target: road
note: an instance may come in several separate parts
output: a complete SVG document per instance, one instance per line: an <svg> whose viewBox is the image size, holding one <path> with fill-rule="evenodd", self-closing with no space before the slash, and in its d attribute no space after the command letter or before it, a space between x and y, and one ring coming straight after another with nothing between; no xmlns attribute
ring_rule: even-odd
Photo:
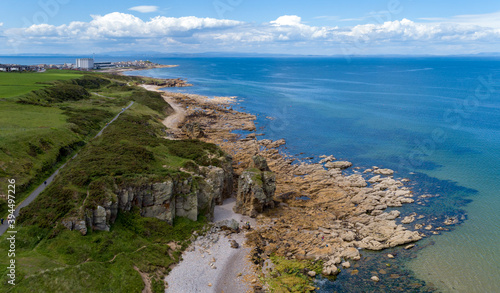
<svg viewBox="0 0 500 293"><path fill-rule="evenodd" d="M67 163L67 161L53 173L50 177L45 180L45 182L40 185L20 204L16 208L14 213L15 219L19 215L19 211L23 208L30 204L39 194L43 192L48 185L52 182L55 177L59 172ZM113 122L125 111L131 107L134 103L133 100L130 104L119 113L109 122L108 122L94 138L98 137L98 136L102 135L103 131ZM5 219L4 224L0 226L0 236L6 232L8 228L7 219ZM73 159L78 155L76 154L70 159Z"/></svg>

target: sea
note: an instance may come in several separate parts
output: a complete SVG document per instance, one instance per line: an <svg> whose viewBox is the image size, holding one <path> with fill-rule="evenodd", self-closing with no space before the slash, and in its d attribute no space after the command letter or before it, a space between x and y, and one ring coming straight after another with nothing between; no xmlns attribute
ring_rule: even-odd
<svg viewBox="0 0 500 293"><path fill-rule="evenodd" d="M319 278L316 283L319 292L500 292L500 57L356 57L207 58L149 58L153 62L179 65L178 67L147 70L127 73L162 78L184 78L194 86L172 90L209 96L237 96L239 109L256 115L257 132L263 134L262 138L277 139L284 138L287 142L282 151L303 161L318 162L320 155L334 155L337 159L351 161L357 168L346 172L360 172L373 166L395 170L395 178L409 178L408 186L415 192L415 203L398 208L404 216L413 213L424 217L407 226L413 230L416 223L421 225L420 231L427 235L410 250L399 247L379 252L361 251L363 261L351 262L351 268L345 269L335 278ZM10 63L36 64L30 62L28 57L23 57L21 62ZM369 279L375 275L381 279L376 283ZM393 254L396 258L388 259L387 253ZM444 225L446 219L453 225ZM145 59L137 57L124 60Z"/></svg>

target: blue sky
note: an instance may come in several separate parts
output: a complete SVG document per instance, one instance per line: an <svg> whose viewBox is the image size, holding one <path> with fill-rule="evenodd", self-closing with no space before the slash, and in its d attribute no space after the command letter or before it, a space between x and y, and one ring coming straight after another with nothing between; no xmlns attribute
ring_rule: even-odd
<svg viewBox="0 0 500 293"><path fill-rule="evenodd" d="M166 1L152 0L148 1L126 0L119 1L93 0L0 0L0 54L33 53L101 53L121 51L194 52L208 52L212 51L332 55L347 54L354 55L377 54L469 54L500 51L500 1L485 0L467 1L391 0L331 1L233 0L202 0Z"/></svg>

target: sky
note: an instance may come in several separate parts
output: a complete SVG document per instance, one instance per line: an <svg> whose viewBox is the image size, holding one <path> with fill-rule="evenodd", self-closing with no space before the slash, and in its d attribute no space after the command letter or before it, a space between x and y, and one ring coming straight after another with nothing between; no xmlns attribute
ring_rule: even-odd
<svg viewBox="0 0 500 293"><path fill-rule="evenodd" d="M443 55L493 53L500 53L500 0L453 1L449 0L362 0L358 1L318 0L303 1L291 0L157 0L140 1L136 0L110 1L106 0L0 0L0 55L40 53L80 54L130 52L188 53L223 52L316 55L372 55L393 54L416 55Z"/></svg>

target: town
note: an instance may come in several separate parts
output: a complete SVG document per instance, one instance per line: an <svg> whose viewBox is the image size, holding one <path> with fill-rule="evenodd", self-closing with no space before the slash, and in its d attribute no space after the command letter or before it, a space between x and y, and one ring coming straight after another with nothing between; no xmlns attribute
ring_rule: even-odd
<svg viewBox="0 0 500 293"><path fill-rule="evenodd" d="M125 69L129 68L138 69L145 69L158 67L161 65L147 60L124 61L114 62L95 62L93 58L78 58L74 64L70 63L58 64L46 64L30 65L8 64L0 64L0 72L21 72L25 71L38 72L42 72L48 69L78 70L82 71L114 69L114 68Z"/></svg>

